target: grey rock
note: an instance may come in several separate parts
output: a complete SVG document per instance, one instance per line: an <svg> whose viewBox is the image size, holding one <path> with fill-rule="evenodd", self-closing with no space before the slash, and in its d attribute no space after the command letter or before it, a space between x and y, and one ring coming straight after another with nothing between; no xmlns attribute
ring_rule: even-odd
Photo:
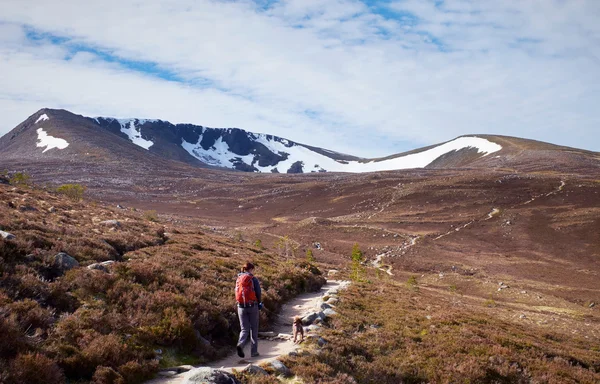
<svg viewBox="0 0 600 384"><path fill-rule="evenodd" d="M304 325L308 325L312 324L317 317L319 317L318 313L314 312L302 318L302 324Z"/></svg>
<svg viewBox="0 0 600 384"><path fill-rule="evenodd" d="M211 346L211 342L202 336L200 332L198 330L194 330L195 335L198 342L205 346Z"/></svg>
<svg viewBox="0 0 600 384"><path fill-rule="evenodd" d="M258 332L258 336L261 338L268 338L275 337L278 335L274 332L271 331L267 332Z"/></svg>
<svg viewBox="0 0 600 384"><path fill-rule="evenodd" d="M107 220L105 221L101 221L99 224L99 225L113 227L120 227L121 225L119 221L115 220Z"/></svg>
<svg viewBox="0 0 600 384"><path fill-rule="evenodd" d="M108 261L97 263L92 264L87 266L88 269L93 270L99 270L104 272L108 272L108 267L114 264L116 262L112 260L110 260Z"/></svg>
<svg viewBox="0 0 600 384"><path fill-rule="evenodd" d="M60 252L51 258L50 263L53 267L63 272L79 266L78 261L69 255L63 252Z"/></svg>
<svg viewBox="0 0 600 384"><path fill-rule="evenodd" d="M591 308L595 307L596 303L595 302L591 302L593 303L590 303L588 307Z"/></svg>
<svg viewBox="0 0 600 384"><path fill-rule="evenodd" d="M309 326L308 327L308 331L316 331L321 328L321 326L313 324Z"/></svg>
<svg viewBox="0 0 600 384"><path fill-rule="evenodd" d="M178 374L176 373L178 372L168 370L166 371L162 371L158 372L158 375L164 377L172 377Z"/></svg>
<svg viewBox="0 0 600 384"><path fill-rule="evenodd" d="M328 343L328 341L321 337L320 336L317 340L317 343L319 347L322 347Z"/></svg>
<svg viewBox="0 0 600 384"><path fill-rule="evenodd" d="M268 372L262 368L258 366L251 364L250 364L243 368L242 371L251 375L268 376Z"/></svg>
<svg viewBox="0 0 600 384"><path fill-rule="evenodd" d="M16 238L16 236L10 233L4 231L0 231L0 235L3 239L8 240L12 240Z"/></svg>
<svg viewBox="0 0 600 384"><path fill-rule="evenodd" d="M278 373L277 374L287 377L291 376L291 372L281 361L277 360L272 360L269 364L274 371Z"/></svg>
<svg viewBox="0 0 600 384"><path fill-rule="evenodd" d="M331 309L327 309L322 312L326 317L332 317L338 314L337 313L335 310Z"/></svg>
<svg viewBox="0 0 600 384"><path fill-rule="evenodd" d="M49 208L48 211L50 213L54 213L56 212L56 208L53 206Z"/></svg>
<svg viewBox="0 0 600 384"><path fill-rule="evenodd" d="M213 369L209 367L201 367L191 370L187 375L187 379L182 383L187 384L240 384L240 382L232 375L224 371Z"/></svg>
<svg viewBox="0 0 600 384"><path fill-rule="evenodd" d="M329 298L326 302L328 304L333 306L334 305L338 303L339 301L339 299L334 297Z"/></svg>
<svg viewBox="0 0 600 384"><path fill-rule="evenodd" d="M326 303L322 303L319 305L319 309L323 310L328 309L332 307L330 304Z"/></svg>

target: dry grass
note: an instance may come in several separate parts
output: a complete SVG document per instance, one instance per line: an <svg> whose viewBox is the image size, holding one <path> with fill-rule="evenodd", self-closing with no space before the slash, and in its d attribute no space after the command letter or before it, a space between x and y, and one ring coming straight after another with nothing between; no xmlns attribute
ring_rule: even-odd
<svg viewBox="0 0 600 384"><path fill-rule="evenodd" d="M400 283L380 280L373 283L357 283L342 294L342 303L335 309L340 313L323 332L323 337L330 342L315 353L308 353L299 357L289 358L285 362L293 371L307 382L322 383L350 383L354 380L359 383L594 383L600 382L600 354L589 340L550 333L531 326L499 320L486 309L454 308L434 292L422 290L417 291ZM348 375L344 380L341 375Z"/></svg>
<svg viewBox="0 0 600 384"><path fill-rule="evenodd" d="M27 382L38 371L47 372L44 383L62 382L63 375L69 380L92 380L97 383L119 382L136 383L150 378L157 369L163 354L198 363L217 358L229 352L239 331L232 290L239 266L249 259L259 266L257 274L263 285L263 302L268 310L261 313L261 324L266 327L272 319L268 315L277 312L284 301L301 292L317 289L325 280L306 263L285 261L245 243L198 231L193 227L166 228L172 233L167 235L163 226L135 213L108 208L98 203L80 202L49 192L0 186L0 228L16 235L16 240L0 241L0 362L4 382ZM56 269L49 261L58 252L66 252L80 262L80 267L64 272ZM107 272L85 268L88 264L108 260L116 261ZM101 223L107 220L119 220L119 225Z"/></svg>

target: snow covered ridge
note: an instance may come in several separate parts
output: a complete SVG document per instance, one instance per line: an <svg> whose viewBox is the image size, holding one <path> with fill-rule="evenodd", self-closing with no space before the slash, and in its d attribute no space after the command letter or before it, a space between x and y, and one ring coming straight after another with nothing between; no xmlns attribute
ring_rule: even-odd
<svg viewBox="0 0 600 384"><path fill-rule="evenodd" d="M121 126L121 132L125 133L133 143L147 150L154 144L152 141L143 139L138 125L142 125L148 120L128 119L118 119ZM137 121L138 126L134 125Z"/></svg>
<svg viewBox="0 0 600 384"><path fill-rule="evenodd" d="M153 141L144 139L142 136L140 126L148 122L153 123L159 121L159 120L142 119L132 118L121 119L100 117L92 118L97 124L101 124L100 119L110 122L118 122L121 128L120 131L125 134L135 144L147 150L155 143Z"/></svg>
<svg viewBox="0 0 600 384"><path fill-rule="evenodd" d="M44 153L49 150L54 148L61 149L61 150L66 148L70 145L66 140L48 135L42 127L37 129L38 138L37 147L47 147L42 153Z"/></svg>
<svg viewBox="0 0 600 384"><path fill-rule="evenodd" d="M250 154L243 156L233 153L221 137L217 139L214 145L206 150L201 146L202 134L196 144L182 140L182 147L189 153L201 161L210 165L238 169L241 162L255 168L258 172L286 172L294 166L300 164L302 172L348 172L353 173L372 172L425 167L441 156L450 152L468 148L475 148L483 157L498 151L503 147L486 139L475 137L462 137L422 152L380 161L373 160L364 162L358 161L339 161L323 155L301 145L279 141L269 135L260 134L251 135L251 139L265 146L273 153L281 156L285 159L272 166L261 166L257 163L255 154Z"/></svg>

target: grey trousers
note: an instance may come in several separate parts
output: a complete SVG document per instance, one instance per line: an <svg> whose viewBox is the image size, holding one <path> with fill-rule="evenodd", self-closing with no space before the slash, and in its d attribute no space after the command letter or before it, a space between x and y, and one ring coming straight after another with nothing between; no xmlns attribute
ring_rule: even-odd
<svg viewBox="0 0 600 384"><path fill-rule="evenodd" d="M244 347L250 338L251 344L251 354L256 354L258 351L258 347L257 342L258 338L259 310L256 305L249 308L238 308L238 314L240 321L241 330L238 343L238 346Z"/></svg>

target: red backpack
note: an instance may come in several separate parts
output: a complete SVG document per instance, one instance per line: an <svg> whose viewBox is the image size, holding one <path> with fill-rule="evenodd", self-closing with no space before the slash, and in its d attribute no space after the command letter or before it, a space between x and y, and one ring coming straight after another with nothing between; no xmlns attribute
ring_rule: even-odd
<svg viewBox="0 0 600 384"><path fill-rule="evenodd" d="M248 273L244 273L239 275L236 281L236 286L235 290L236 298L237 303L242 304L248 304L257 302L257 298L254 289L253 276Z"/></svg>

